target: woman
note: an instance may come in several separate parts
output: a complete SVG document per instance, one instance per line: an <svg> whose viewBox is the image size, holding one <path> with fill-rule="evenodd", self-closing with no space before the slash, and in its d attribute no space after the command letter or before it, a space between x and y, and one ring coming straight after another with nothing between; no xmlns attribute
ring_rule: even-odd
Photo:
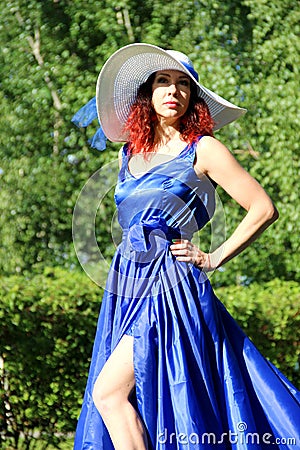
<svg viewBox="0 0 300 450"><path fill-rule="evenodd" d="M240 329L213 293L206 272L214 270L236 256L260 235L279 215L265 191L237 162L226 147L213 136L213 131L236 119L245 112L202 86L190 60L182 53L164 50L148 44L133 44L118 50L105 64L99 76L96 96L99 120L108 139L127 142L120 152L120 171L115 197L124 238L117 249L108 278L101 309L86 392L75 440L75 449L135 450L156 449L207 449L214 445L220 448L262 448L270 443L275 448L295 448L293 443L281 445L281 438L299 438L299 395L282 374L266 361ZM206 253L191 242L192 235L209 221L214 211L216 184L220 186L246 210L246 215L231 236L215 252Z"/></svg>

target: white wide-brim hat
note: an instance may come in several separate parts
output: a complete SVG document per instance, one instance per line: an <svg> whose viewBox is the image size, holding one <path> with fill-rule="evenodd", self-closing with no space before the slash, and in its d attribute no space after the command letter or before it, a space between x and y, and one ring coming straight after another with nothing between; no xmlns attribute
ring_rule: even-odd
<svg viewBox="0 0 300 450"><path fill-rule="evenodd" d="M198 89L198 95L205 100L215 123L214 131L237 119L245 113L246 109L236 106L200 84L198 80L198 75L188 57L179 51L165 50L151 44L135 43L121 48L110 57L104 65L97 80L96 95L97 110L100 123L107 138L114 142L125 142L128 137L123 130L140 85L146 81L152 73L161 70L178 70L188 75L195 83Z"/></svg>

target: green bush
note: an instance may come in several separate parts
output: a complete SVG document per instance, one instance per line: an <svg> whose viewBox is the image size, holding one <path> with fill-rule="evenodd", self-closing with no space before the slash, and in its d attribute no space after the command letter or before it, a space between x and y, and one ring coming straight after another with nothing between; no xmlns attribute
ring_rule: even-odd
<svg viewBox="0 0 300 450"><path fill-rule="evenodd" d="M295 386L300 387L300 372L299 368L300 358L300 287L299 283L292 281L284 281L275 279L262 285L254 283L248 286L232 286L216 289L216 293L225 306L262 353L267 358L281 370Z"/></svg>
<svg viewBox="0 0 300 450"><path fill-rule="evenodd" d="M89 280L85 273L71 272L60 269L50 269L41 275L35 275L31 279L21 276L14 276L0 279L0 295L1 299L0 314L1 325L0 338L0 361L3 367L0 366L0 448L26 449L41 448L42 440L46 449L49 444L56 446L64 441L70 432L74 432L83 396L102 293L101 289ZM262 353L278 366L285 375L295 384L299 384L299 369L298 365L300 317L299 312L299 287L298 283L275 280L262 286L254 284L247 286L233 286L217 289L216 293L245 331L251 337Z"/></svg>
<svg viewBox="0 0 300 450"><path fill-rule="evenodd" d="M0 290L1 304L0 311L1 329L0 334L1 350L0 355L4 364L4 372L1 377L0 423L4 448L10 445L14 448L30 449L35 448L36 437L54 445L63 440L68 432L74 432L84 390L102 293L98 286L91 282L85 274L58 269L50 269L43 275L34 276L31 280L17 275L0 280ZM25 437L20 443L20 435Z"/></svg>

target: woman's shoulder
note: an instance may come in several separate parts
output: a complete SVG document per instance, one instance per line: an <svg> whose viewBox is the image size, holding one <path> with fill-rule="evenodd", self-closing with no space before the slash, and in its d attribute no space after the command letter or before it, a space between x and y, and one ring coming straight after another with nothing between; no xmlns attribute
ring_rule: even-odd
<svg viewBox="0 0 300 450"><path fill-rule="evenodd" d="M217 147L221 146L226 148L218 139L213 136L205 135L203 136L201 136L197 143L197 151L204 151L208 149L212 150L213 152Z"/></svg>
<svg viewBox="0 0 300 450"><path fill-rule="evenodd" d="M200 170L204 173L210 171L212 165L223 164L229 158L234 158L229 149L220 141L214 137L210 136L204 136L198 141L196 151L197 161L197 165Z"/></svg>
<svg viewBox="0 0 300 450"><path fill-rule="evenodd" d="M207 161L208 163L213 160L215 161L217 157L221 159L225 158L225 160L228 156L233 157L229 149L220 141L214 137L210 136L204 136L198 141L196 150L197 154L197 157L203 161Z"/></svg>

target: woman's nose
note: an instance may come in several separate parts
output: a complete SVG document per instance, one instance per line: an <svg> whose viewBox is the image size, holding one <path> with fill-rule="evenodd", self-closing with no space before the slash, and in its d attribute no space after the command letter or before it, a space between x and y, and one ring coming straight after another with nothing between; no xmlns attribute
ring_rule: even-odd
<svg viewBox="0 0 300 450"><path fill-rule="evenodd" d="M175 83L171 83L168 87L168 92L171 94L173 94L177 92L177 87Z"/></svg>

